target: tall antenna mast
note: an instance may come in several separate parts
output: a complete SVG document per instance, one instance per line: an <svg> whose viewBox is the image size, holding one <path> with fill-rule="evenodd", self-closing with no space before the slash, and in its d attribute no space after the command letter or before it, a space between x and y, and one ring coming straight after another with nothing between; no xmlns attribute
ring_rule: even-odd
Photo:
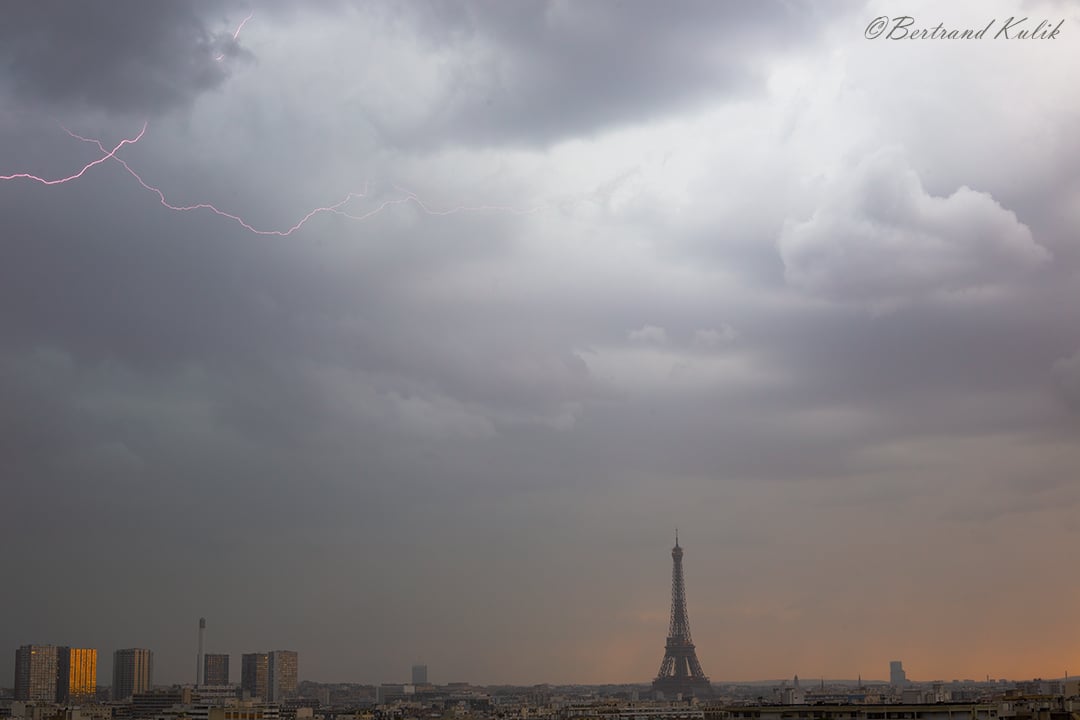
<svg viewBox="0 0 1080 720"><path fill-rule="evenodd" d="M204 678L202 677L203 671L203 659L204 633L206 626L206 621L205 617L200 617L198 628L198 646L197 655L196 678L196 687L202 686Z"/></svg>

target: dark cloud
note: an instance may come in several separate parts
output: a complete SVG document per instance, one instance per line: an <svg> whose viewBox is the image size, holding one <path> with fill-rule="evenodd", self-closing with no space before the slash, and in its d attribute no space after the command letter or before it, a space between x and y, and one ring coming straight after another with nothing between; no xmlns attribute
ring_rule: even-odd
<svg viewBox="0 0 1080 720"><path fill-rule="evenodd" d="M225 21L226 5L200 2L154 5L132 0L119 0L99 6L48 0L41 2L18 2L6 7L0 31L0 83L7 85L21 102L31 104L41 103L68 112L81 108L139 114L156 113L189 103L200 93L219 86L227 76L227 64L215 60L220 53L236 54L234 43L220 24Z"/></svg>
<svg viewBox="0 0 1080 720"><path fill-rule="evenodd" d="M637 0L612 6L570 3L513 4L452 2L432 7L411 5L394 8L441 55L454 54L441 95L422 120L401 127L379 121L385 136L400 143L425 145L444 142L545 144L569 137L594 134L608 128L647 121L719 99L743 96L761 90L769 58L795 47L814 43L827 17L843 9L771 1L749 4L682 2L673 8Z"/></svg>

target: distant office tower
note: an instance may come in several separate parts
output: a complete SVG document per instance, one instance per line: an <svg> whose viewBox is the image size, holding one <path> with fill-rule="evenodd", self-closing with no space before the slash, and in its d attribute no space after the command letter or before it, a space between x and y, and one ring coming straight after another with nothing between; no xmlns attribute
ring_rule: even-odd
<svg viewBox="0 0 1080 720"><path fill-rule="evenodd" d="M423 685L428 683L427 665L412 665L412 685Z"/></svg>
<svg viewBox="0 0 1080 720"><path fill-rule="evenodd" d="M80 648L58 648L58 693L57 702L78 704L96 701L97 679L97 650Z"/></svg>
<svg viewBox="0 0 1080 720"><path fill-rule="evenodd" d="M890 661L890 684L894 686L904 686L907 682L906 673L902 666L902 661Z"/></svg>
<svg viewBox="0 0 1080 720"><path fill-rule="evenodd" d="M203 655L204 660L203 667L203 684L209 686L227 685L229 682L229 664L230 656L227 654L212 654L208 653Z"/></svg>
<svg viewBox="0 0 1080 720"><path fill-rule="evenodd" d="M267 677L267 701L272 702L279 702L296 696L298 688L298 654L294 651L279 650L268 653Z"/></svg>
<svg viewBox="0 0 1080 720"><path fill-rule="evenodd" d="M48 702L57 702L59 687L59 660L62 649L55 646L43 645L23 645L16 650L14 700Z"/></svg>
<svg viewBox="0 0 1080 720"><path fill-rule="evenodd" d="M153 689L153 654L149 649L133 648L117 650L114 653L112 691L112 699L117 701L131 698L134 694L148 692Z"/></svg>
<svg viewBox="0 0 1080 720"><path fill-rule="evenodd" d="M241 674L241 691L249 697L268 700L267 690L268 676L268 653L248 653L242 655Z"/></svg>

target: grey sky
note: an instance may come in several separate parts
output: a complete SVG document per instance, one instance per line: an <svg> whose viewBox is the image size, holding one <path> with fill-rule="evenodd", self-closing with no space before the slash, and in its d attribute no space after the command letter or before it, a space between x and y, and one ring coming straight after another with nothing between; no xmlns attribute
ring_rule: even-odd
<svg viewBox="0 0 1080 720"><path fill-rule="evenodd" d="M102 154L60 127L113 145L147 125L146 135L119 155L174 205L210 203L260 229L288 228L310 211L366 189L347 209L367 219L320 213L287 237L259 235L209 211L172 212L113 160L64 185L0 181L0 476L5 484L0 540L8 555L0 677L11 677L13 649L24 642L155 649L158 682L192 681L196 618L208 617L210 651L298 650L303 680L398 682L423 657L435 682L649 681L664 654L673 528L683 537L691 622L704 670L716 680L790 676L878 677L899 656L913 678L1061 675L1078 642L1069 620L1080 588L1070 569L1077 530L1080 409L1080 216L1074 73L1080 59L1080 15L1074 3L965 4L623 3L104 4L84 13L64 3L15 3L0 26L0 173L65 177ZM964 28L1020 14L1066 20L1057 41L867 41L863 30L877 15Z"/></svg>

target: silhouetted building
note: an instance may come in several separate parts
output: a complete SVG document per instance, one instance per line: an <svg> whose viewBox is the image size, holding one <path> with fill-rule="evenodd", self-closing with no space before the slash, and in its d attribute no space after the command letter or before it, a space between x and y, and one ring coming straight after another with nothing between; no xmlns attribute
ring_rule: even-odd
<svg viewBox="0 0 1080 720"><path fill-rule="evenodd" d="M238 685L204 685L200 686L192 692L192 703L210 707L219 707L233 704L241 698L241 692Z"/></svg>
<svg viewBox="0 0 1080 720"><path fill-rule="evenodd" d="M411 678L413 685L424 685L428 683L428 670L426 665L419 664L412 666Z"/></svg>
<svg viewBox="0 0 1080 720"><path fill-rule="evenodd" d="M269 704L263 704L259 705L246 705L235 707L223 707L223 720L279 720L280 716L280 709L277 705Z"/></svg>
<svg viewBox="0 0 1080 720"><path fill-rule="evenodd" d="M136 719L143 718L152 718L177 705L183 704L186 699L182 690L178 689L160 690L139 693L135 693L132 697L131 708L132 718ZM188 694L190 700L190 690Z"/></svg>
<svg viewBox="0 0 1080 720"><path fill-rule="evenodd" d="M682 561L683 551L679 544L676 532L676 543L672 551L673 566L672 577L672 599L669 632L665 648L665 654L657 676L652 685L655 692L662 693L664 697L670 699L679 696L701 696L711 694L711 685L698 660L695 647L692 641L688 617Z"/></svg>
<svg viewBox="0 0 1080 720"><path fill-rule="evenodd" d="M939 703L914 705L860 704L814 702L813 704L792 706L774 705L705 706L702 720L785 720L789 718L812 718L816 716L823 718L846 718L850 720L881 720L897 718L918 718L922 720L998 720L999 703ZM1028 720L1034 720L1035 716L1016 714L1015 719L1024 717Z"/></svg>
<svg viewBox="0 0 1080 720"><path fill-rule="evenodd" d="M229 666L230 656L227 654L212 654L208 653L203 655L203 684L209 686L219 686L229 684Z"/></svg>
<svg viewBox="0 0 1080 720"><path fill-rule="evenodd" d="M902 661L896 660L890 662L890 684L894 686L901 687L907 684L906 673L902 666Z"/></svg>
<svg viewBox="0 0 1080 720"><path fill-rule="evenodd" d="M377 705L387 704L396 700L400 700L413 695L415 691L415 686L399 684L391 684L385 683L375 688L375 701Z"/></svg>
<svg viewBox="0 0 1080 720"><path fill-rule="evenodd" d="M136 694L149 692L153 687L153 654L151 650L140 648L119 649L114 652L112 690L112 699L118 701L126 700Z"/></svg>
<svg viewBox="0 0 1080 720"><path fill-rule="evenodd" d="M304 717L311 718L318 714L321 706L320 700L313 698L294 698L280 703L279 716L281 720L295 720L299 717ZM309 712L297 712L305 710Z"/></svg>
<svg viewBox="0 0 1080 720"><path fill-rule="evenodd" d="M20 701L57 702L60 679L60 657L62 649L52 645L23 645L16 650L14 699Z"/></svg>
<svg viewBox="0 0 1080 720"><path fill-rule="evenodd" d="M267 653L246 653L241 656L241 692L248 697L268 700L267 688L268 680L268 664L269 658Z"/></svg>
<svg viewBox="0 0 1080 720"><path fill-rule="evenodd" d="M279 702L296 696L298 687L298 654L294 651L279 650L268 653L267 674L267 695L266 700L270 702Z"/></svg>

